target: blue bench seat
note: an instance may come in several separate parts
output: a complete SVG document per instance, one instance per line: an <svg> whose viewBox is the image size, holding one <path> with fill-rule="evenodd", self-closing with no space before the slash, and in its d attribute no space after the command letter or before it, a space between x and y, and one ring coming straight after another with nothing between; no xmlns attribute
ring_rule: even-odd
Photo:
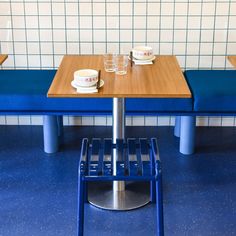
<svg viewBox="0 0 236 236"><path fill-rule="evenodd" d="M57 114L111 114L112 110L112 98L82 98L78 99L72 98L47 98L46 94L57 70L0 70L0 113L8 113L22 114L29 113L42 114L46 113ZM127 114L154 114L158 112L191 111L192 107L192 103L191 99L176 99L170 98L164 99L160 98L136 99L132 98L126 100L126 110Z"/></svg>
<svg viewBox="0 0 236 236"><path fill-rule="evenodd" d="M184 154L192 154L194 151L195 141L194 143L195 135L196 115L205 115L209 116L220 115L224 116L236 114L236 70L189 70L185 72L185 77L190 89L192 93L193 101L193 110L189 114L181 116L178 122L176 122L177 125L176 130L179 130L180 142L180 152Z"/></svg>
<svg viewBox="0 0 236 236"><path fill-rule="evenodd" d="M23 115L27 114L34 115L44 115L44 148L45 152L50 153L57 151L58 144L57 135L62 125L62 115L70 114L81 115L104 115L112 113L112 98L47 98L47 92L56 73L56 70L0 70L0 114L5 115ZM191 111L192 107L192 103L191 99L161 98L156 99L152 98L140 99L131 98L126 100L126 114L139 115L155 115L158 113L166 113Z"/></svg>
<svg viewBox="0 0 236 236"><path fill-rule="evenodd" d="M54 77L56 70L0 70L0 113L11 114L24 114L28 113L33 114L60 114L71 113L75 112L78 113L95 112L102 113L111 112L112 106L111 99L85 99L81 98L78 102L78 99L58 98L47 98L46 94Z"/></svg>
<svg viewBox="0 0 236 236"><path fill-rule="evenodd" d="M49 153L57 151L58 141L56 137L62 123L62 114L88 115L111 114L112 110L112 99L110 98L54 98L47 98L46 94L57 70L0 70L0 113L5 115L14 114L20 115L27 114L37 114L44 115L44 150ZM132 98L126 99L126 114L139 115L147 115L166 114L181 115L179 130L179 136L183 137L180 141L180 152L187 154L192 154L194 145L194 138L195 116L201 114L207 115L224 114L236 114L236 70L190 70L185 72L185 76L193 96L193 100L189 98Z"/></svg>
<svg viewBox="0 0 236 236"><path fill-rule="evenodd" d="M193 96L193 111L200 112L222 112L220 113L227 112L236 112L236 70L190 70L185 72L185 76Z"/></svg>
<svg viewBox="0 0 236 236"><path fill-rule="evenodd" d="M127 99L126 100L126 113L131 114L144 114L146 115L151 114L149 115L158 114L169 114L174 113L172 114L190 112L192 111L192 98L129 98Z"/></svg>

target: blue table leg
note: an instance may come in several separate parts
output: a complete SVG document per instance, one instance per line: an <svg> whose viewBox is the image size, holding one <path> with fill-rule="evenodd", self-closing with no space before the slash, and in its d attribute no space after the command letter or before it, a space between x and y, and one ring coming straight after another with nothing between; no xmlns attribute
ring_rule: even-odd
<svg viewBox="0 0 236 236"><path fill-rule="evenodd" d="M58 130L58 135L59 143L61 144L63 140L64 133L63 124L63 116L59 115L61 116L57 116Z"/></svg>
<svg viewBox="0 0 236 236"><path fill-rule="evenodd" d="M180 133L181 121L181 116L176 116L175 119L175 123L174 134L176 137L180 137Z"/></svg>
<svg viewBox="0 0 236 236"><path fill-rule="evenodd" d="M54 153L58 151L58 121L57 116L53 115L44 115L43 118L43 124L44 142L44 151L47 153Z"/></svg>
<svg viewBox="0 0 236 236"><path fill-rule="evenodd" d="M189 155L194 153L195 139L195 131L196 117L194 116L181 116L180 133L180 151L182 154Z"/></svg>

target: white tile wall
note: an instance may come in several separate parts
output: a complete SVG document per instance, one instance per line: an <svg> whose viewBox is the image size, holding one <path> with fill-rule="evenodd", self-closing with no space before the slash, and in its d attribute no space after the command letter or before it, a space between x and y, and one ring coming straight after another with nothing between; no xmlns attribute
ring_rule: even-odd
<svg viewBox="0 0 236 236"><path fill-rule="evenodd" d="M170 117L164 116L160 116L162 117L158 117L158 125L161 126L169 126L170 124Z"/></svg>
<svg viewBox="0 0 236 236"><path fill-rule="evenodd" d="M57 68L64 54L97 54L107 51L128 52L133 46L145 44L152 46L156 54L176 54L182 69L199 68L213 68L217 69L232 68L226 59L226 55L236 54L236 0L227 1L223 0L209 0L205 1L199 0L192 1L182 0L171 1L149 0L140 0L136 1L130 0L83 0L79 1L71 0L66 1L62 0L27 0L23 1L15 0L10 1L0 0L0 53L6 53L10 56L1 68ZM64 125L111 125L112 121L110 116L88 117L76 117L64 116ZM127 117L125 122L129 125L174 125L174 117L166 117ZM42 116L0 116L0 124L17 124L24 125L33 124L38 125L42 124ZM235 117L198 117L197 125L235 126Z"/></svg>

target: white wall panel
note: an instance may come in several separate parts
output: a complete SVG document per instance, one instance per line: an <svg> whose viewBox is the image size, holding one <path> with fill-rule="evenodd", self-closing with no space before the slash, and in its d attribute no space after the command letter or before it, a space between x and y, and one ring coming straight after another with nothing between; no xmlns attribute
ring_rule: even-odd
<svg viewBox="0 0 236 236"><path fill-rule="evenodd" d="M133 46L146 44L152 46L155 54L172 54L176 55L183 70L196 68L217 69L233 68L227 61L226 55L236 54L236 1L211 0L205 1L189 1L185 0L175 1L142 0L136 1L126 0L122 1L110 0L101 0L97 1L87 0L76 1L72 0L65 1L57 0L51 1L47 0L39 1L34 0L26 1L11 0L13 1L0 0L0 53L8 53L9 57L2 67L3 69L22 68L38 69L45 68L57 68L64 54L99 54L108 51L114 51L126 54ZM65 116L64 125L112 125L111 117L71 117ZM174 125L174 118L170 117L127 117L127 125ZM31 124L38 125L42 124L42 117L28 116L0 116L0 124ZM235 117L224 118L218 117L209 118L201 117L197 119L197 125L235 126Z"/></svg>

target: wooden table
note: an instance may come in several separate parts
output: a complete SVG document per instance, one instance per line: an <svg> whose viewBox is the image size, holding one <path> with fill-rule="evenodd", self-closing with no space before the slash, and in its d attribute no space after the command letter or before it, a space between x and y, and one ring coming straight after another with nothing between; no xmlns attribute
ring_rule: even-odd
<svg viewBox="0 0 236 236"><path fill-rule="evenodd" d="M232 65L236 67L236 56L228 56L228 59Z"/></svg>
<svg viewBox="0 0 236 236"><path fill-rule="evenodd" d="M191 94L181 70L175 56L158 56L153 65L134 65L131 70L129 66L127 75L123 76L117 76L113 73L106 73L103 66L103 56L93 56L87 55L85 56L64 56L60 66L56 74L52 84L48 92L48 97L109 97L126 98L130 97L149 98L153 97L166 98L187 98L191 97ZM76 70L87 68L89 68L98 70L101 69L101 78L105 83L104 87L99 89L99 93L89 94L78 94L75 89L71 86L71 82L73 79L73 74Z"/></svg>
<svg viewBox="0 0 236 236"><path fill-rule="evenodd" d="M8 55L2 54L0 54L0 64L1 66L3 62L7 59Z"/></svg>
<svg viewBox="0 0 236 236"><path fill-rule="evenodd" d="M191 98L191 93L186 82L175 56L157 56L153 65L133 65L133 67L128 66L128 71L126 75L121 76L105 72L103 64L103 56L90 55L72 56L66 55L63 59L48 92L48 97L90 97L103 98L108 97L113 98L113 142L115 143L117 138L125 138L125 104L124 99L133 97L138 98ZM89 190L88 197L89 201L94 205L105 209L122 210L133 209L144 205L150 201L150 197L147 191L140 192L138 196L133 190L128 189L124 182L120 181L114 181L113 188L106 189L110 194L104 193L104 188L100 188L97 184ZM73 73L77 70L86 68L101 70L101 78L105 83L103 87L99 89L99 93L87 94L78 94L75 89L70 85L73 78ZM113 175L116 175L116 162L113 162ZM115 155L116 160L119 160L119 156Z"/></svg>

